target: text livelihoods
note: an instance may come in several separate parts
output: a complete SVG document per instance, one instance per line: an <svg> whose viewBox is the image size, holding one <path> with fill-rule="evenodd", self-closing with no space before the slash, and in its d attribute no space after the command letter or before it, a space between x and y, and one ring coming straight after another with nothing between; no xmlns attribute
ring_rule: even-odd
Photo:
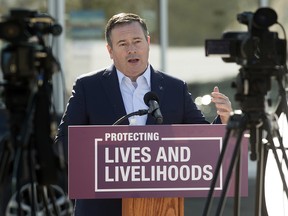
<svg viewBox="0 0 288 216"><path fill-rule="evenodd" d="M208 181L212 180L213 176L213 169L211 165L206 165L202 166L198 165L184 165L180 166L172 165L168 166L168 165L154 165L150 166L117 166L113 167L105 166L105 182L134 182L147 181L151 182L164 181L180 181L178 180L185 181Z"/></svg>

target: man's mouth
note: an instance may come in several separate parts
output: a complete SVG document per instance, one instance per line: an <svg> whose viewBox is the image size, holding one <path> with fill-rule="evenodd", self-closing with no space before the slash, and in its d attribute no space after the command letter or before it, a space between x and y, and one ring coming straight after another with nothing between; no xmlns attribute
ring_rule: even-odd
<svg viewBox="0 0 288 216"><path fill-rule="evenodd" d="M139 58L131 58L127 60L129 61L127 62L131 63L135 63L139 62Z"/></svg>

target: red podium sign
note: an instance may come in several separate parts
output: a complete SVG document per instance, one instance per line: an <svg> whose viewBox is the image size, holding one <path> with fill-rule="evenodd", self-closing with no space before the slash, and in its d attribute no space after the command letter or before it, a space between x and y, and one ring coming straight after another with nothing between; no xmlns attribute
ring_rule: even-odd
<svg viewBox="0 0 288 216"><path fill-rule="evenodd" d="M226 130L224 125L153 125L149 126L69 126L69 187L68 189L69 197L73 199L106 198L149 197L203 197L207 196L221 149ZM231 159L232 152L235 146L236 138L230 138L221 170L215 189L216 196L220 194ZM241 177L241 195L246 197L248 188L248 141L244 139L241 145L242 150L241 159L242 164ZM229 195L233 196L233 187L230 187ZM230 182L234 183L233 177Z"/></svg>

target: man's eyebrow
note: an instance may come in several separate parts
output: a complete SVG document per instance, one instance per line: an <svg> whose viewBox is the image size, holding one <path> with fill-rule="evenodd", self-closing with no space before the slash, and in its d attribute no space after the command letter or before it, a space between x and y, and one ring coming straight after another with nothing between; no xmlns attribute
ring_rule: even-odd
<svg viewBox="0 0 288 216"><path fill-rule="evenodd" d="M137 37L133 38L134 40L137 39L144 39L141 37Z"/></svg>
<svg viewBox="0 0 288 216"><path fill-rule="evenodd" d="M119 40L116 44L122 43L126 41L127 40L122 39L124 40Z"/></svg>
<svg viewBox="0 0 288 216"><path fill-rule="evenodd" d="M115 44L123 43L121 42L126 42L128 40L123 39L121 40L120 40ZM133 40L140 40L138 39L142 40L144 38L140 37L134 37Z"/></svg>

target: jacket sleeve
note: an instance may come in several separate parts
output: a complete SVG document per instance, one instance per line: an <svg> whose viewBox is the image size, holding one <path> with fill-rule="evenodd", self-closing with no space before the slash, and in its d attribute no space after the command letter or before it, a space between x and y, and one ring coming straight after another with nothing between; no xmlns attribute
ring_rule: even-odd
<svg viewBox="0 0 288 216"><path fill-rule="evenodd" d="M55 149L56 151L59 155L64 154L65 159L66 163L68 159L68 126L71 125L82 125L87 124L87 120L84 92L81 80L76 80L75 84L74 84L71 97L70 97L64 113L60 122L55 140Z"/></svg>

